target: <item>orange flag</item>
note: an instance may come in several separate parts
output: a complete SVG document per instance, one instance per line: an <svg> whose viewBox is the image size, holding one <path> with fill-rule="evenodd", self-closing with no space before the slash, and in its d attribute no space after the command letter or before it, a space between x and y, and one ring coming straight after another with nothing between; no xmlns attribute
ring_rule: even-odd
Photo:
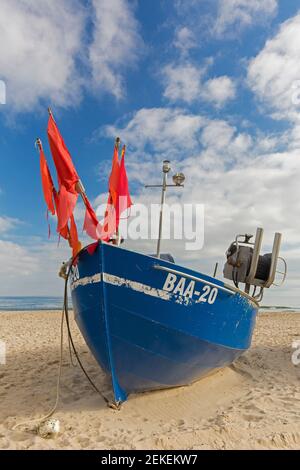
<svg viewBox="0 0 300 470"><path fill-rule="evenodd" d="M48 125L48 135L50 146L57 172L59 184L59 189L58 202L59 210L57 211L58 221L57 231L64 236L61 232L66 233L63 229L68 222L74 211L77 202L78 194L78 184L80 180L76 170L73 164L71 156L67 148L56 124L51 113L50 113ZM79 190L81 192L86 208L84 224L83 228L91 238L98 240L100 237L98 232L102 230L95 213L86 195ZM72 224L76 224L74 220Z"/></svg>
<svg viewBox="0 0 300 470"><path fill-rule="evenodd" d="M57 218L58 219L57 232L61 234L65 238L62 232L64 227L67 225L70 218L73 214L77 202L78 196L77 192L76 194L67 191L64 185L61 185L58 192L56 200Z"/></svg>
<svg viewBox="0 0 300 470"><path fill-rule="evenodd" d="M125 154L126 148L124 145L122 151L121 160L119 163L118 152L118 142L116 142L112 164L112 168L109 183L109 194L103 227L101 235L101 239L107 242L118 229L121 213L132 205L132 203L129 192L128 181L125 165Z"/></svg>
<svg viewBox="0 0 300 470"><path fill-rule="evenodd" d="M57 231L65 238L65 232L64 228L67 224L74 211L77 202L78 196L76 189L76 183L80 180L74 166L69 152L59 131L51 113L50 114L48 124L48 137L51 151L57 172L59 187L59 191L57 197L57 214L58 220Z"/></svg>
<svg viewBox="0 0 300 470"><path fill-rule="evenodd" d="M125 156L126 148L124 144L122 151L121 161L120 164L119 177L117 191L118 199L117 197L116 216L116 226L119 226L120 217L123 211L129 208L133 204L130 197L128 181L125 165Z"/></svg>
<svg viewBox="0 0 300 470"><path fill-rule="evenodd" d="M72 252L73 258L81 249L81 244L78 238L78 234L76 225L73 214L72 214L70 218L70 222L69 237L68 236L69 243L72 248Z"/></svg>
<svg viewBox="0 0 300 470"><path fill-rule="evenodd" d="M86 210L85 215L84 224L83 228L90 237L98 241L101 237L102 226L101 225L98 221L97 217L88 199L86 197L85 200Z"/></svg>
<svg viewBox="0 0 300 470"><path fill-rule="evenodd" d="M48 137L51 150L57 172L59 185L64 185L67 191L70 192L76 193L76 184L79 180L79 177L77 173L73 164L71 156L67 148L55 122L51 113L50 114L48 124Z"/></svg>
<svg viewBox="0 0 300 470"><path fill-rule="evenodd" d="M111 196L109 195L103 224L100 237L102 241L109 241L116 231L117 228L116 223L116 211Z"/></svg>
<svg viewBox="0 0 300 470"><path fill-rule="evenodd" d="M45 201L47 206L47 210L53 215L55 215L55 208L54 201L56 196L56 192L51 175L45 156L42 146L41 142L38 138L37 143L40 153L40 168L42 184L43 192Z"/></svg>
<svg viewBox="0 0 300 470"><path fill-rule="evenodd" d="M118 196L117 192L118 188L119 176L119 140L117 137L115 145L112 162L112 167L110 176L109 181L109 194L104 218L103 227L101 233L101 240L108 241L115 232L117 228L116 221L116 209Z"/></svg>
<svg viewBox="0 0 300 470"><path fill-rule="evenodd" d="M81 245L78 239L77 229L73 214L78 198L78 193L76 188L79 178L74 166L69 152L60 133L51 113L50 114L48 124L48 136L50 147L57 173L59 188L59 190L56 196L56 211L58 220L57 231L63 238L67 239L73 251L73 256L80 250Z"/></svg>
<svg viewBox="0 0 300 470"><path fill-rule="evenodd" d="M119 169L120 171L119 162L119 156L118 151L119 145L119 141L117 138L115 146L112 163L112 167L111 174L109 180L109 192L111 197L111 201L113 204L116 209L117 201L117 196L119 177Z"/></svg>

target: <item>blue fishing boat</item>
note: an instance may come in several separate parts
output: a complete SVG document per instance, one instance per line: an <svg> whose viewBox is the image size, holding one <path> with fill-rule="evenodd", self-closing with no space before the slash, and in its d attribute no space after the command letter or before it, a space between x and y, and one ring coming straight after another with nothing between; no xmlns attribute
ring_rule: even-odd
<svg viewBox="0 0 300 470"><path fill-rule="evenodd" d="M202 377L229 365L250 347L257 312L264 288L271 286L274 282L279 254L281 234L275 235L272 253L260 255L263 230L258 228L253 244L250 235L237 236L226 253L227 259L224 270L224 276L233 282L230 284L211 276L177 265L170 255L166 256L160 254L162 213L167 185L166 176L170 168L164 161L162 192L162 205L157 254L151 256L127 250L122 247L101 241L82 250L75 259L70 269L70 282L75 319L87 344L100 366L111 378L115 404L121 403L132 393L179 386L190 384ZM181 186L184 178L182 174L176 174L175 186ZM245 291L239 288L240 283L245 283ZM254 290L250 295L252 285Z"/></svg>
<svg viewBox="0 0 300 470"><path fill-rule="evenodd" d="M81 253L73 270L71 284L72 298L76 321L90 349L103 370L111 375L114 394L116 402L125 401L129 393L177 386L191 383L204 375L230 364L244 351L250 346L258 305L255 300L218 280L162 260L129 251L119 247L100 242L95 252L91 256L86 249Z"/></svg>

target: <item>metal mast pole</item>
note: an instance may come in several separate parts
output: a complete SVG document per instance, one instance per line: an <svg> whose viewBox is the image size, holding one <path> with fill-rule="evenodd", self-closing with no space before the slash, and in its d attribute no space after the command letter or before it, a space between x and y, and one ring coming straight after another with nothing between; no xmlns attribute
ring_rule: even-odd
<svg viewBox="0 0 300 470"><path fill-rule="evenodd" d="M160 256L161 239L162 235L163 219L163 213L166 195L167 181L167 173L165 172L164 171L163 178L162 190L161 199L160 218L159 221L159 232L157 244L157 250L156 255L158 259Z"/></svg>
<svg viewBox="0 0 300 470"><path fill-rule="evenodd" d="M158 187L162 188L161 201L160 213L159 224L159 231L157 243L157 249L156 254L157 258L160 258L161 241L162 237L163 218L163 214L166 196L167 187L182 187L185 180L185 177L183 173L177 173L173 176L173 180L174 184L167 184L167 175L171 168L169 160L164 160L162 169L163 173L163 182L161 186L161 184L155 185L145 185L145 188L151 188Z"/></svg>

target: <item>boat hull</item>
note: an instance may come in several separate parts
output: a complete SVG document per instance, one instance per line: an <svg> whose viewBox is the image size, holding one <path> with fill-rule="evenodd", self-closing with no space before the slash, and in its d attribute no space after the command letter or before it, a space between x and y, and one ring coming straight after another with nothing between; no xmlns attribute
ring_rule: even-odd
<svg viewBox="0 0 300 470"><path fill-rule="evenodd" d="M201 377L230 364L250 346L257 310L257 305L240 293L227 288L221 281L176 265L172 263L102 243L97 245L96 250L91 254L86 251L81 252L72 271L71 287L75 318L86 342L102 369L111 375L114 395L117 402L124 401L130 393L185 385L193 382Z"/></svg>

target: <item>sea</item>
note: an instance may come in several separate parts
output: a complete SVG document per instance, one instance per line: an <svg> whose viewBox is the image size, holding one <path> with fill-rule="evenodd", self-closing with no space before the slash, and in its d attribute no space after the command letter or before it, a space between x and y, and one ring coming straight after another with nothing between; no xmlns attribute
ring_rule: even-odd
<svg viewBox="0 0 300 470"><path fill-rule="evenodd" d="M37 297L31 296L19 297L10 297L0 297L0 311L28 311L51 310L62 310L63 304L63 296L57 297Z"/></svg>
<svg viewBox="0 0 300 470"><path fill-rule="evenodd" d="M28 296L22 297L18 296L14 297L8 297L10 296L2 297L0 295L0 311L28 311L51 310L61 310L63 305L63 297L40 297ZM273 311L300 312L300 308L289 307L285 306L260 306L260 312L264 312ZM72 304L71 299L69 299L70 308Z"/></svg>
<svg viewBox="0 0 300 470"><path fill-rule="evenodd" d="M300 307L296 307L278 306L260 306L259 311L260 312L291 312L300 313Z"/></svg>

